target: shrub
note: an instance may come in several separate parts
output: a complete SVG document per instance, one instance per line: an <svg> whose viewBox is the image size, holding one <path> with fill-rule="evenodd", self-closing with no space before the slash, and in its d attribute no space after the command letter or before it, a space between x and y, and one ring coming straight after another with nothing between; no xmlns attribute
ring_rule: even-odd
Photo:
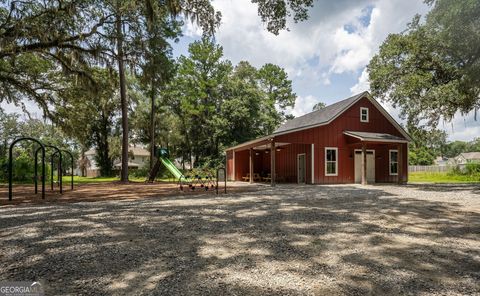
<svg viewBox="0 0 480 296"><path fill-rule="evenodd" d="M34 163L31 157L24 151L22 151L18 157L14 160L13 171L13 179L16 181L30 181L34 174Z"/></svg>
<svg viewBox="0 0 480 296"><path fill-rule="evenodd" d="M452 175L450 176L457 175L462 175L463 173L459 166L458 165L454 165L456 166L451 167L447 173L447 175Z"/></svg>
<svg viewBox="0 0 480 296"><path fill-rule="evenodd" d="M150 170L148 165L145 166L131 171L131 175L136 178L141 178L146 177L144 178L148 177Z"/></svg>
<svg viewBox="0 0 480 296"><path fill-rule="evenodd" d="M135 170L130 170L130 175L136 178L148 178L150 171L149 165L145 165L145 166ZM172 174L167 170L165 166L161 165L157 174L156 179L162 179L173 178Z"/></svg>
<svg viewBox="0 0 480 296"><path fill-rule="evenodd" d="M193 176L198 175L204 178L204 177L209 175L211 176L215 176L216 172L216 170L212 168L193 168L195 169L187 170L184 173L184 175L192 177L190 176Z"/></svg>
<svg viewBox="0 0 480 296"><path fill-rule="evenodd" d="M467 163L465 167L465 174L470 175L475 175L480 174L480 163Z"/></svg>
<svg viewBox="0 0 480 296"><path fill-rule="evenodd" d="M26 150L22 150L17 153L16 157L14 154L13 167L13 182L24 182L33 183L34 173L34 159ZM0 159L0 182L4 183L8 183L8 158L4 157ZM49 156L46 160L46 166L45 170L46 176L46 181L49 182L51 169L50 164L50 159ZM38 179L40 182L42 172L40 159L39 158L38 167ZM55 181L56 180L57 176L54 176ZM57 173L55 169L55 174Z"/></svg>
<svg viewBox="0 0 480 296"><path fill-rule="evenodd" d="M0 160L0 182L7 182L8 180L8 159L4 157L1 157Z"/></svg>
<svg viewBox="0 0 480 296"><path fill-rule="evenodd" d="M480 179L480 163L467 163L466 165L462 167L459 165L453 167L449 170L448 175L453 176L467 176L472 178L476 180L476 179Z"/></svg>
<svg viewBox="0 0 480 296"><path fill-rule="evenodd" d="M409 154L409 164L412 165L432 165L434 162L435 158L433 154L427 148L423 147L420 148L412 149Z"/></svg>

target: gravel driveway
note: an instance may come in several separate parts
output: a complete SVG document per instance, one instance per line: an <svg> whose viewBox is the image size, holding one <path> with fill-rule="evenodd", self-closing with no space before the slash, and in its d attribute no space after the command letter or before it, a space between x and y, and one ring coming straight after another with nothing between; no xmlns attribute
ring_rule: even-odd
<svg viewBox="0 0 480 296"><path fill-rule="evenodd" d="M246 192L217 196L211 195L149 198L145 199L87 202L34 204L0 207L0 280L39 280L46 289L46 295L308 295L399 295L480 295L480 185L451 186L420 185L396 186L379 185L363 187L355 185L309 186L282 185L274 189L268 187L256 192Z"/></svg>

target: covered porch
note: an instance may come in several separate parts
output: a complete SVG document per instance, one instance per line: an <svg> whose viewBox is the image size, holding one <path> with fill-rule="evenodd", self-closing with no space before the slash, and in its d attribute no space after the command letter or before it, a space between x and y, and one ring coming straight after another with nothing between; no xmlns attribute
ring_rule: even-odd
<svg viewBox="0 0 480 296"><path fill-rule="evenodd" d="M381 133L362 132L354 131L344 131L343 133L346 137L350 152L350 156L353 160L353 172L355 182L365 185L371 182L388 183L396 183L401 184L407 181L406 175L408 171L407 153L408 149L408 141L402 138L393 135Z"/></svg>
<svg viewBox="0 0 480 296"><path fill-rule="evenodd" d="M313 144L308 143L291 143L276 141L274 137L269 137L250 142L234 147L227 151L227 166L229 179L233 181L244 181L252 183L256 182L269 183L272 187L279 183L302 183L306 184L313 183L312 158L312 150Z"/></svg>

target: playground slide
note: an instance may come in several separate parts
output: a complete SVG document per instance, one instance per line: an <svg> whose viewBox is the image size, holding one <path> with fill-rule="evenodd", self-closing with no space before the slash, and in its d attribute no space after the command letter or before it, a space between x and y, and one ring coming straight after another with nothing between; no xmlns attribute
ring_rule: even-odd
<svg viewBox="0 0 480 296"><path fill-rule="evenodd" d="M173 174L176 179L179 179L184 176L183 175L180 171L168 158L164 157L161 157L159 158L163 165Z"/></svg>
<svg viewBox="0 0 480 296"><path fill-rule="evenodd" d="M159 169L162 164L167 168L178 181L179 187L183 192L184 188L188 188L193 191L196 187L201 188L208 192L209 189L214 190L215 187L218 195L218 184L217 180L210 175L204 177L196 175L192 178L184 176L178 168L169 160L168 155L168 151L165 149L161 149L156 162L154 166L150 172L147 182L153 182L155 178L158 173ZM225 181L225 193L226 191L226 179ZM217 177L218 175L218 169L217 171Z"/></svg>

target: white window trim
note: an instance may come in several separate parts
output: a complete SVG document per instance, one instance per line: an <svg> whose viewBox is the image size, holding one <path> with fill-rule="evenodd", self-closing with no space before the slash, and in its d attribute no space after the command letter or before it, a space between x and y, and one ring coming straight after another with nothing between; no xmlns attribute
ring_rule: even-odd
<svg viewBox="0 0 480 296"><path fill-rule="evenodd" d="M368 123L369 121L369 108L364 107L360 107L360 121L363 122ZM366 112L366 118L365 121L362 117L363 114L361 113L365 110Z"/></svg>
<svg viewBox="0 0 480 296"><path fill-rule="evenodd" d="M398 161L398 150L396 149L390 149L389 152L389 164L388 162L389 170L389 175L392 176L398 176L398 166L400 165ZM391 168L392 161L391 156L392 154L390 153L395 152L397 153L397 173L392 173Z"/></svg>
<svg viewBox="0 0 480 296"><path fill-rule="evenodd" d="M325 163L325 172L324 170L325 176L338 176L338 166L339 158L338 151L338 147L325 147L324 159ZM331 174L327 173L327 150L335 150L336 152L335 170L335 174Z"/></svg>

